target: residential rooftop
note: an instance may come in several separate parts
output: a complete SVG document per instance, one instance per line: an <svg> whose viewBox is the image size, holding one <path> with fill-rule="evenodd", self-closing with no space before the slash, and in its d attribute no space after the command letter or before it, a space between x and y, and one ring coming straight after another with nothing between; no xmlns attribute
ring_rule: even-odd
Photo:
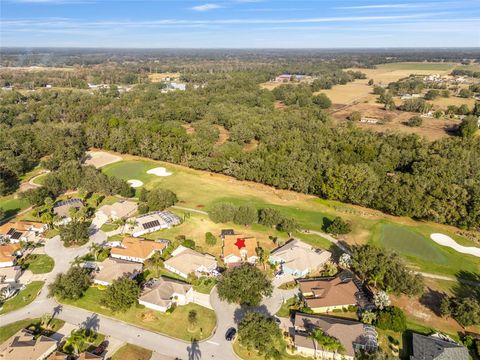
<svg viewBox="0 0 480 360"><path fill-rule="evenodd" d="M53 339L45 336L41 336L36 339L34 337L28 330L22 329L0 345L0 358L11 360L38 360L48 355L55 349L57 342Z"/></svg>
<svg viewBox="0 0 480 360"><path fill-rule="evenodd" d="M146 286L139 299L139 300L153 304L163 307L168 307L174 294L185 295L192 287L192 285L178 281L164 278L159 278L151 283L149 286Z"/></svg>
<svg viewBox="0 0 480 360"><path fill-rule="evenodd" d="M225 235L223 243L223 254L225 258L230 255L234 255L242 258L244 251L247 258L251 256L256 256L257 239L254 237L250 237L238 234L239 235Z"/></svg>
<svg viewBox="0 0 480 360"><path fill-rule="evenodd" d="M357 304L357 293L360 291L351 279L342 280L341 276L337 276L332 278L322 278L310 280L303 280L299 281L300 290L304 296L308 307L312 308L316 308Z"/></svg>
<svg viewBox="0 0 480 360"><path fill-rule="evenodd" d="M288 242L281 247L274 250L271 254L271 258L281 259L285 266L287 266L291 269L307 270L311 269L312 270L317 269L325 264L331 258L331 253L327 251L313 248L312 246L296 239Z"/></svg>
<svg viewBox="0 0 480 360"><path fill-rule="evenodd" d="M141 272L143 267L141 263L127 261L116 259L108 258L99 264L99 271L94 273L95 280L109 283L110 284L115 280L125 276L129 277Z"/></svg>
<svg viewBox="0 0 480 360"><path fill-rule="evenodd" d="M167 246L165 243L131 237L126 237L122 240L121 247L113 247L111 250L111 255L116 256L128 257L137 258L145 260L149 258L156 251L161 251Z"/></svg>

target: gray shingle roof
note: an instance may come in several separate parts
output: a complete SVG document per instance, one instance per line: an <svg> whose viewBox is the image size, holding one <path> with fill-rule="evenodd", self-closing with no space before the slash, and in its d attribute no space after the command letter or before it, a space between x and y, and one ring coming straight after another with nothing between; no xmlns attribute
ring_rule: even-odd
<svg viewBox="0 0 480 360"><path fill-rule="evenodd" d="M410 360L469 360L469 355L468 350L464 347L459 345L454 342L444 340L435 336L427 336L414 333L412 337L412 350L413 354L410 356Z"/></svg>

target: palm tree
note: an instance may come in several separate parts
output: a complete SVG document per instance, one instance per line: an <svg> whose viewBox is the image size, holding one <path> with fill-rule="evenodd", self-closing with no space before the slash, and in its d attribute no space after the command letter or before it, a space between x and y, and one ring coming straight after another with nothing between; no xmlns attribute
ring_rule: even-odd
<svg viewBox="0 0 480 360"><path fill-rule="evenodd" d="M369 274L369 280L368 282L376 288L377 286L377 285L381 284L384 277L384 273L379 271L375 272L371 272L373 273Z"/></svg>
<svg viewBox="0 0 480 360"><path fill-rule="evenodd" d="M160 253L156 252L149 260L149 262L153 267L155 270L155 277L159 277L159 272L164 263L162 258L161 257Z"/></svg>
<svg viewBox="0 0 480 360"><path fill-rule="evenodd" d="M269 257L269 253L266 250L259 246L257 246L255 250L258 257L259 258L259 262L263 265L264 271L266 271L266 265L268 261Z"/></svg>
<svg viewBox="0 0 480 360"><path fill-rule="evenodd" d="M70 335L70 336L66 338L66 340L65 344L63 348L64 351L69 351L69 349L73 348L73 352L76 354L80 354L80 353L85 345L86 341L86 336L85 331L84 329L80 329L78 330L73 330Z"/></svg>
<svg viewBox="0 0 480 360"><path fill-rule="evenodd" d="M99 244L93 243L92 243L89 248L89 251L92 252L93 255L96 262L98 260L98 256L101 252L103 249Z"/></svg>
<svg viewBox="0 0 480 360"><path fill-rule="evenodd" d="M320 329L316 329L312 331L310 336L314 341L315 345L319 347L322 351L322 357L324 357L323 351L326 351L332 353L332 352L336 354L337 352L342 353L346 350L341 343L335 338L325 333Z"/></svg>

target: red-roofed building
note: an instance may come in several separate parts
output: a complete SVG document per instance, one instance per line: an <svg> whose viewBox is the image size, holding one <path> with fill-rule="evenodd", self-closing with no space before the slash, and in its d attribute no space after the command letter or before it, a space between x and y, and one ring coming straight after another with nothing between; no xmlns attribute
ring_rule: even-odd
<svg viewBox="0 0 480 360"><path fill-rule="evenodd" d="M223 260L227 266L235 266L239 265L244 262L248 262L253 264L257 262L258 258L256 253L257 241L255 237L248 237L243 235L235 234L231 234L223 236Z"/></svg>

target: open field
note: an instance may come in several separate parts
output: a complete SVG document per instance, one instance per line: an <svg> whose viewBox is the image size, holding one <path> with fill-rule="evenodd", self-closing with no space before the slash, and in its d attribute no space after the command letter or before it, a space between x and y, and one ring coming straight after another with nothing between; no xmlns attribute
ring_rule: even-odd
<svg viewBox="0 0 480 360"><path fill-rule="evenodd" d="M115 352L111 359L114 360L149 360L152 355L152 351L145 349L135 345L130 344L126 344L119 349Z"/></svg>
<svg viewBox="0 0 480 360"><path fill-rule="evenodd" d="M447 98L443 97L440 97L433 100L429 100L428 102L433 104L435 109L438 108L444 110L446 110L449 105L451 105L460 106L464 104L468 106L470 110L475 104L475 99L471 98L464 98L453 96L451 96Z"/></svg>
<svg viewBox="0 0 480 360"><path fill-rule="evenodd" d="M451 71L459 65L456 63L449 63L427 62L396 62L394 63L389 63L377 65L377 69L390 70L402 70L423 71Z"/></svg>
<svg viewBox="0 0 480 360"><path fill-rule="evenodd" d="M27 285L25 289L20 291L16 296L6 301L0 311L0 314L4 314L21 308L31 303L37 296L44 284L44 281L34 281Z"/></svg>
<svg viewBox="0 0 480 360"><path fill-rule="evenodd" d="M204 339L210 336L216 324L216 319L214 311L195 304L190 304L178 307L171 313L163 313L151 310L141 306L134 306L125 312L119 313L114 313L109 309L101 305L100 302L103 296L102 291L95 287L90 287L80 299L76 300L62 300L63 303L75 306L127 322L136 326L168 335L177 338L189 341L193 338L200 340ZM188 323L188 314L190 310L196 310L198 317L198 323L202 325L192 332L187 331Z"/></svg>
<svg viewBox="0 0 480 360"><path fill-rule="evenodd" d="M331 88L333 89L328 89L317 92L315 94L323 93L329 97L333 104L351 104L355 102L359 102L368 101L375 98L375 95L371 94L372 88L371 86L367 85L368 79L360 79L350 82L344 85L336 85Z"/></svg>
<svg viewBox="0 0 480 360"><path fill-rule="evenodd" d="M336 112L331 116L338 121L343 122L353 111L359 111L363 116L376 118L381 120L386 116L390 117L391 121L383 124L357 123L355 125L361 128L383 133L386 132L414 134L422 136L431 141L437 140L448 136L455 128L459 122L458 120L445 118L441 119L429 118L423 118L423 122L421 126L417 127L410 127L405 124L409 118L419 114L415 113L398 111L387 111L383 109L381 104L373 103L359 103L342 109Z"/></svg>
<svg viewBox="0 0 480 360"><path fill-rule="evenodd" d="M124 156L124 161L106 166L103 170L109 175L116 175L123 178L134 176L143 180L146 188L160 187L169 189L175 192L179 199L179 206L207 211L212 204L221 201L226 201L238 204L250 204L256 207L275 207L283 213L296 219L302 228L321 231L325 217L330 218L340 216L352 224L352 232L341 239L350 244L361 244L370 241L379 242L379 224L387 220L396 225L420 232L423 236L419 241L433 243L429 238L430 233L438 232L447 234L465 246L475 246L473 242L457 235L458 229L449 226L432 223L420 222L407 218L396 217L384 214L378 211L321 199L312 196L274 188L251 182L236 180L227 176L200 171L158 161L147 160L131 156ZM184 235L196 241L198 245L215 255L221 252L219 241L212 247L207 247L204 242L204 235L208 230L217 235L220 229L228 226L258 237L269 250L275 246L268 236L278 236L282 239L286 239L288 234L256 225L246 228L231 224L214 224L204 215L191 213L183 225L150 236L173 238L178 235ZM453 267L440 265L432 267L428 266L419 258L407 258L414 266L427 271L432 270L440 274L453 275L459 270L457 265L464 258L461 254L448 254L449 258L455 259ZM330 243L319 236L299 234L301 238L320 247L326 248ZM174 175L166 177L158 177L146 174L147 170L160 166L166 167ZM472 270L480 270L479 262L468 265ZM174 210L182 215L183 211Z"/></svg>
<svg viewBox="0 0 480 360"><path fill-rule="evenodd" d="M149 74L148 77L151 82L160 82L166 79L167 78L174 79L179 77L180 75L180 73L151 73L153 74Z"/></svg>

